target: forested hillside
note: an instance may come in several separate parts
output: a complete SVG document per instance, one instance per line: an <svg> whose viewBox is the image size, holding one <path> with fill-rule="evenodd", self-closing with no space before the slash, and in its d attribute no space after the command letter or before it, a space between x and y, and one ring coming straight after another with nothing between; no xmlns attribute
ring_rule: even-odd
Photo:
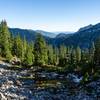
<svg viewBox="0 0 100 100"><path fill-rule="evenodd" d="M37 33L40 33L42 36L43 34L43 36L47 43L52 45L55 46L59 47L60 45L64 44L66 46L72 46L76 47L79 46L84 49L89 48L92 44L92 42L96 42L95 41L100 35L100 23L97 23L99 24L86 26L84 27L79 29L79 31L71 33L69 31L69 35L68 33L66 34L62 33L58 34L57 35L49 32L41 31L37 31L21 29L15 28L17 29L11 28L9 28L9 31L13 34L11 35L16 36L18 33L23 40L24 36L25 36L27 41L30 42L30 41L34 41Z"/></svg>

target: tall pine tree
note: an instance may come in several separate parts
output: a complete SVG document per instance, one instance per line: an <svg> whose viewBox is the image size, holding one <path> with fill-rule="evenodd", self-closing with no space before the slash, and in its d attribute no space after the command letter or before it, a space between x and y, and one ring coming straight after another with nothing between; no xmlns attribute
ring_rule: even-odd
<svg viewBox="0 0 100 100"><path fill-rule="evenodd" d="M0 45L1 49L0 52L1 56L7 58L7 60L10 60L12 56L11 54L10 47L10 33L7 26L7 22L5 20L1 22L0 27Z"/></svg>
<svg viewBox="0 0 100 100"><path fill-rule="evenodd" d="M38 34L35 41L34 46L34 50L35 64L38 65L43 65L47 64L48 57L47 56L47 48L46 43L44 39L41 34Z"/></svg>
<svg viewBox="0 0 100 100"><path fill-rule="evenodd" d="M94 61L96 66L100 66L100 37L96 40L95 45L95 50L94 57Z"/></svg>

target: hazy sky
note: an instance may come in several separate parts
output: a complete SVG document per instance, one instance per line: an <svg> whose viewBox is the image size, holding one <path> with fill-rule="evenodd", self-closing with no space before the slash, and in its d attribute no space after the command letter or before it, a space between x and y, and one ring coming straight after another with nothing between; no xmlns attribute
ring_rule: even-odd
<svg viewBox="0 0 100 100"><path fill-rule="evenodd" d="M36 30L39 29L39 30L52 31L77 31L78 29L79 28L89 24L95 24L100 22L100 0L0 0L0 20L5 19L7 20L9 26L12 27L24 28Z"/></svg>

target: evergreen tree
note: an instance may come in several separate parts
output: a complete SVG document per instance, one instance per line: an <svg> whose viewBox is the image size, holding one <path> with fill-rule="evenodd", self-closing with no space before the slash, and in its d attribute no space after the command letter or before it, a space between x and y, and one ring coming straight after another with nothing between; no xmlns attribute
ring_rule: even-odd
<svg viewBox="0 0 100 100"><path fill-rule="evenodd" d="M33 55L33 50L32 45L28 44L26 50L24 58L24 64L27 65L32 65L33 63L34 56Z"/></svg>
<svg viewBox="0 0 100 100"><path fill-rule="evenodd" d="M47 64L48 57L47 56L47 48L46 43L44 39L41 34L38 34L35 41L34 46L34 50L35 64L38 65L43 65Z"/></svg>
<svg viewBox="0 0 100 100"><path fill-rule="evenodd" d="M71 49L72 48L68 47L67 46L66 55L67 64L70 64L71 62Z"/></svg>
<svg viewBox="0 0 100 100"><path fill-rule="evenodd" d="M20 58L20 60L22 60L22 56L23 48L23 43L21 39L19 33L14 39L13 46L12 47L12 51L13 53L11 54L18 56L16 57Z"/></svg>
<svg viewBox="0 0 100 100"><path fill-rule="evenodd" d="M76 49L76 58L78 64L81 60L81 50L78 46Z"/></svg>
<svg viewBox="0 0 100 100"><path fill-rule="evenodd" d="M100 37L96 40L95 45L95 50L94 57L94 61L96 66L100 66Z"/></svg>
<svg viewBox="0 0 100 100"><path fill-rule="evenodd" d="M75 65L76 65L77 60L76 55L76 51L77 50L73 49L71 55L71 63Z"/></svg>
<svg viewBox="0 0 100 100"><path fill-rule="evenodd" d="M94 56L95 50L95 46L94 41L89 49L90 61L92 64L94 61Z"/></svg>
<svg viewBox="0 0 100 100"><path fill-rule="evenodd" d="M54 54L53 52L54 56L53 55L54 59L53 57L54 65L58 65L59 63L59 49L56 47L54 47Z"/></svg>
<svg viewBox="0 0 100 100"><path fill-rule="evenodd" d="M0 52L1 56L7 58L7 60L10 60L12 56L11 54L10 47L10 35L7 25L6 21L5 20L1 22L0 27L0 45L1 49Z"/></svg>
<svg viewBox="0 0 100 100"><path fill-rule="evenodd" d="M22 62L23 62L26 56L25 55L27 51L27 46L28 44L25 37L24 38L24 39L22 43L23 43L22 48Z"/></svg>
<svg viewBox="0 0 100 100"><path fill-rule="evenodd" d="M82 51L81 61L83 65L89 63L90 58L89 54L89 50L87 49Z"/></svg>
<svg viewBox="0 0 100 100"><path fill-rule="evenodd" d="M66 47L63 45L61 45L60 47L59 54L60 52L59 57L61 58L65 58L66 56Z"/></svg>
<svg viewBox="0 0 100 100"><path fill-rule="evenodd" d="M54 54L52 45L49 45L48 48L48 64L52 64L51 65L55 63L53 61L54 57L52 56L54 56L53 52Z"/></svg>

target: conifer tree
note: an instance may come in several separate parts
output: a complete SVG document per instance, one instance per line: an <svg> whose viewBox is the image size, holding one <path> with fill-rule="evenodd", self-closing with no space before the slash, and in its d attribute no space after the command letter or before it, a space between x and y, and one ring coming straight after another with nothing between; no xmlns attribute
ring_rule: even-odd
<svg viewBox="0 0 100 100"><path fill-rule="evenodd" d="M59 63L59 49L56 47L54 47L54 56L53 61L54 59L54 65L58 65Z"/></svg>
<svg viewBox="0 0 100 100"><path fill-rule="evenodd" d="M81 50L78 46L76 49L76 58L78 64L81 60Z"/></svg>
<svg viewBox="0 0 100 100"><path fill-rule="evenodd" d="M53 53L53 49L52 45L49 45L48 48L48 64L54 64L53 59L54 59L53 55L54 51Z"/></svg>
<svg viewBox="0 0 100 100"><path fill-rule="evenodd" d="M19 58L20 58L21 61L22 59L22 51L23 49L22 50L23 46L22 38L21 40L19 33L14 39L13 46L12 47L13 55L15 55Z"/></svg>
<svg viewBox="0 0 100 100"><path fill-rule="evenodd" d="M60 54L59 55L60 58L65 58L66 54L66 47L63 45L61 45L59 51Z"/></svg>
<svg viewBox="0 0 100 100"><path fill-rule="evenodd" d="M24 40L21 42L23 43L22 48L22 63L24 61L26 52L27 52L26 49L27 51L27 46L28 44L25 37L24 36Z"/></svg>
<svg viewBox="0 0 100 100"><path fill-rule="evenodd" d="M100 37L96 40L95 45L95 50L94 57L94 61L96 66L100 66Z"/></svg>
<svg viewBox="0 0 100 100"><path fill-rule="evenodd" d="M60 45L59 52L59 65L61 66L65 66L65 61L64 58L65 60L66 51L66 47L65 49L64 45Z"/></svg>
<svg viewBox="0 0 100 100"><path fill-rule="evenodd" d="M75 65L76 65L77 60L76 55L76 51L77 50L73 49L71 55L71 63Z"/></svg>
<svg viewBox="0 0 100 100"><path fill-rule="evenodd" d="M46 43L44 39L41 34L38 34L35 41L34 46L34 50L35 64L38 65L43 65L47 64L48 57L47 56L47 48Z"/></svg>
<svg viewBox="0 0 100 100"><path fill-rule="evenodd" d="M10 33L7 26L7 22L5 20L1 22L0 27L0 43L1 51L0 49L1 53L0 51L1 56L7 58L7 60L10 60L12 56L11 54L10 47Z"/></svg>
<svg viewBox="0 0 100 100"><path fill-rule="evenodd" d="M94 41L91 45L91 47L89 49L89 55L90 59L89 57L89 62L91 63L91 67L94 66L94 56L95 50L95 46Z"/></svg>
<svg viewBox="0 0 100 100"><path fill-rule="evenodd" d="M31 45L29 44L28 43L26 50L24 58L24 64L27 65L32 65L33 63L33 58L34 60L33 55L33 49Z"/></svg>
<svg viewBox="0 0 100 100"><path fill-rule="evenodd" d="M67 64L71 63L71 51L70 47L67 47L66 54L66 56Z"/></svg>

